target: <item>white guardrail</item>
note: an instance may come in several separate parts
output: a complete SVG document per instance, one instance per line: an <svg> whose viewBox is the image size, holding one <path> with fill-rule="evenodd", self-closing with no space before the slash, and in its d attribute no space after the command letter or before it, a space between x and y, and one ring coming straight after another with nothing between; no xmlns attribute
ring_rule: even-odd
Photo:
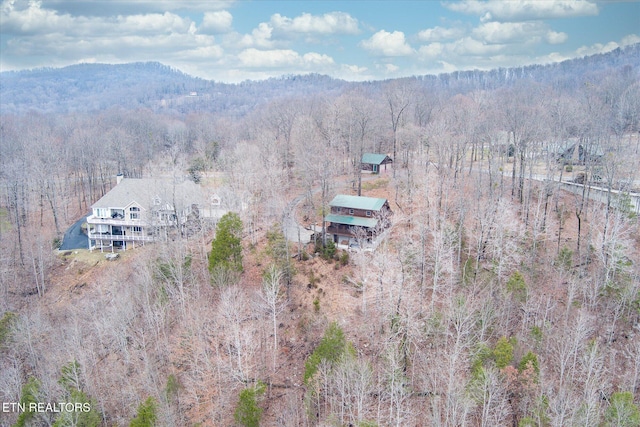
<svg viewBox="0 0 640 427"><path fill-rule="evenodd" d="M625 192L617 190L608 190L609 189L593 186L587 189L590 199L598 201L602 203L606 203L609 196L609 191L611 192L611 201L614 206L618 203L622 202L629 205L629 206L635 213L640 215L640 193ZM561 189L568 191L574 194L581 195L585 189L583 184L582 184L563 181L559 183Z"/></svg>

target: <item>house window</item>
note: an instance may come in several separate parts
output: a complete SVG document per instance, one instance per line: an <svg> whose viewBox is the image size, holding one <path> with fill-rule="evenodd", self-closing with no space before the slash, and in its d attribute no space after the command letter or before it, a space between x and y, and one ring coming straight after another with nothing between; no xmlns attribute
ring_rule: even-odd
<svg viewBox="0 0 640 427"><path fill-rule="evenodd" d="M155 196L153 200L153 204L157 206L159 206L161 202L161 200L159 196Z"/></svg>
<svg viewBox="0 0 640 427"><path fill-rule="evenodd" d="M371 211L366 211L366 216L369 217L371 216Z"/></svg>
<svg viewBox="0 0 640 427"><path fill-rule="evenodd" d="M354 210L353 209L349 209L349 214L352 215L354 214Z"/></svg>
<svg viewBox="0 0 640 427"><path fill-rule="evenodd" d="M108 218L107 208L97 208L96 211L96 216L99 218Z"/></svg>
<svg viewBox="0 0 640 427"><path fill-rule="evenodd" d="M139 219L139 213L140 209L139 208L134 206L129 208L130 214L130 219Z"/></svg>
<svg viewBox="0 0 640 427"><path fill-rule="evenodd" d="M135 233L141 233L142 231L142 227L138 226L133 226L135 227L131 227L132 231Z"/></svg>

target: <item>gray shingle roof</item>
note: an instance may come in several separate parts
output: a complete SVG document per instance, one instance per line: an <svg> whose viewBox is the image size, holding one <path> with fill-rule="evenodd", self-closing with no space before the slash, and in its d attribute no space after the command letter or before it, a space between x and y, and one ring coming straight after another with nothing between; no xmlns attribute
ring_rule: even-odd
<svg viewBox="0 0 640 427"><path fill-rule="evenodd" d="M170 204L174 207L179 208L196 204L203 206L207 203L204 192L200 186L191 181L186 180L180 183L175 183L173 179L151 178L136 179L134 178L124 178L120 183L113 188L93 205L92 208L123 208L135 202L145 209L150 209L154 203L154 199L159 198L162 205Z"/></svg>

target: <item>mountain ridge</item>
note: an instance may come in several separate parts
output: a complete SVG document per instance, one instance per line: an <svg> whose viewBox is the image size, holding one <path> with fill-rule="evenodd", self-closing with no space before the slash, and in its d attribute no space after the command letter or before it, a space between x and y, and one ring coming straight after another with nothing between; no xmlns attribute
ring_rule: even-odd
<svg viewBox="0 0 640 427"><path fill-rule="evenodd" d="M434 75L423 75L387 80L351 82L320 74L288 75L256 81L248 80L238 83L223 83L189 75L176 68L154 61L119 64L83 63L60 68L47 68L0 72L0 106L3 114L23 114L29 112L52 113L67 113L99 111L115 107L130 109L148 108L155 111L171 109L180 114L201 110L212 112L225 112L242 115L265 102L289 97L336 93L359 87L381 87L395 80L414 80L425 86L455 90L462 93L478 89L493 89L520 79L532 79L538 81L557 80L568 86L581 84L586 76L615 68L630 67L637 71L640 66L640 43L608 52L549 64L538 64L489 70L470 70Z"/></svg>

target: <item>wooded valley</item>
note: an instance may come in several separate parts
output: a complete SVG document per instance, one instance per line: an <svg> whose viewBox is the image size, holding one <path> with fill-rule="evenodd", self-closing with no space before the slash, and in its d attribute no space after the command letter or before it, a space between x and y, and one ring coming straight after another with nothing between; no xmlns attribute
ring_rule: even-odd
<svg viewBox="0 0 640 427"><path fill-rule="evenodd" d="M1 73L0 158L0 399L1 403L69 402L91 408L87 411L0 411L0 426L20 425L305 426L639 426L640 417L640 44L610 53L552 65L361 83L342 82L315 75L225 85L194 79L155 63ZM164 240L123 252L112 262L99 250L58 250L65 231L116 185L116 175L191 180L216 197L229 215L186 232L178 227ZM384 198L390 205L389 228L375 236L373 248L301 242L287 234L288 217L320 237L331 199L339 193ZM364 153L386 153L394 163L374 174L360 170Z"/></svg>

